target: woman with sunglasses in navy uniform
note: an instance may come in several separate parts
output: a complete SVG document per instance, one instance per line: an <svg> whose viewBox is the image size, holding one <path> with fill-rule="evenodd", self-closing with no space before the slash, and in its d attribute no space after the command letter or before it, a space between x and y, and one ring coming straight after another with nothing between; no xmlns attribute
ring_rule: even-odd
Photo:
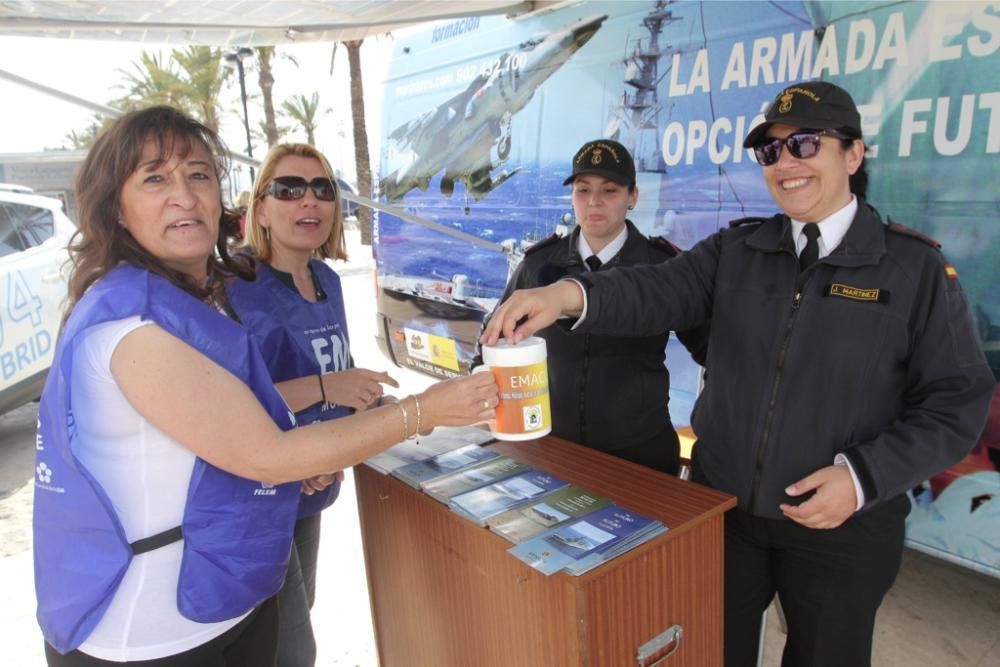
<svg viewBox="0 0 1000 667"><path fill-rule="evenodd" d="M336 419L380 404L383 384L399 387L388 374L353 367L340 278L323 260L345 258L342 203L330 164L319 150L307 144L282 144L274 147L262 162L247 211L244 243L257 261L256 279L231 281L227 287L231 305L243 324L255 335L272 378L302 424ZM288 575L280 595L279 667L310 667L315 663L316 647L309 615L314 599L322 511L336 500L344 473L338 471L304 481Z"/></svg>
<svg viewBox="0 0 1000 667"><path fill-rule="evenodd" d="M739 506L726 514L725 569L725 665L750 667L756 663L761 615L777 592L789 624L782 667L869 666L876 611L900 568L908 489L960 460L978 440L995 386L957 277L934 241L897 224L886 224L864 198L867 181L860 115L849 93L827 82L804 82L783 89L745 140L762 166L764 180L782 212L772 217L737 220L668 263L589 274L514 295L493 316L482 342L493 343L499 335L517 339L551 323L558 315L583 316L576 329L589 333L641 335L711 323L707 364L712 376L697 401L692 421L698 440L693 450L692 479L735 495Z"/></svg>
<svg viewBox="0 0 1000 667"><path fill-rule="evenodd" d="M273 667L277 653L278 607L275 597L286 576L302 479L354 465L404 438L439 425L463 425L489 418L498 397L489 373L445 382L395 404L338 420L297 427L289 407L272 382L253 334L233 320L223 285L248 267L228 253L226 228L235 215L223 207L220 184L228 151L213 131L174 108L158 106L126 114L101 135L80 168L76 187L79 229L70 246L73 265L69 283L69 305L39 407L33 520L35 585L47 664L62 667L132 664L162 667Z"/></svg>

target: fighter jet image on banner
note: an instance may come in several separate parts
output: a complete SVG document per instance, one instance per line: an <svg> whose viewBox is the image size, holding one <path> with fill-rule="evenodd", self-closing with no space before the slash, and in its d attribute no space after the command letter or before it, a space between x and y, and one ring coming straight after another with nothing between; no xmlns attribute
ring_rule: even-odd
<svg viewBox="0 0 1000 667"><path fill-rule="evenodd" d="M472 80L465 90L432 110L396 128L388 137L396 150L407 156L408 162L381 180L381 191L390 202L398 202L414 187L426 192L432 178L444 169L440 187L447 198L453 194L456 181L464 183L468 192L478 201L522 169L517 167L494 174L510 156L512 116L529 104L536 89L593 37L608 16L586 17L560 30L527 40L515 50L503 54L495 65Z"/></svg>

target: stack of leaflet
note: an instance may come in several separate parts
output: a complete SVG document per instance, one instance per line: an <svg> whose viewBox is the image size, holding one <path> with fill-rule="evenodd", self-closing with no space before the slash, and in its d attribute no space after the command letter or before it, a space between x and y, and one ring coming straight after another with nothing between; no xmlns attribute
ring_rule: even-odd
<svg viewBox="0 0 1000 667"><path fill-rule="evenodd" d="M430 458L424 461L409 464L395 469L391 474L414 488L419 489L422 482L460 470L499 456L499 454L478 444L469 444Z"/></svg>
<svg viewBox="0 0 1000 667"><path fill-rule="evenodd" d="M402 441L365 461L366 465L384 474L389 474L398 468L410 464L424 461L430 458L471 444L478 445L494 439L486 429L471 427L438 427L429 435Z"/></svg>
<svg viewBox="0 0 1000 667"><path fill-rule="evenodd" d="M567 486L567 482L543 471L534 468L482 487L451 497L448 506L457 513L482 525L491 517L540 497L548 493Z"/></svg>
<svg viewBox="0 0 1000 667"><path fill-rule="evenodd" d="M665 533L667 529L660 521L611 505L590 513L578 520L563 523L510 549L509 553L547 576L561 570L573 575L580 575L651 539Z"/></svg>
<svg viewBox="0 0 1000 667"><path fill-rule="evenodd" d="M422 482L420 486L424 493L443 503L448 503L453 496L484 486L528 470L528 464L515 461L505 456L498 456L452 473Z"/></svg>
<svg viewBox="0 0 1000 667"><path fill-rule="evenodd" d="M557 525L595 511L611 504L609 499L575 485L562 488L525 505L507 511L486 520L490 530L517 544L535 536Z"/></svg>

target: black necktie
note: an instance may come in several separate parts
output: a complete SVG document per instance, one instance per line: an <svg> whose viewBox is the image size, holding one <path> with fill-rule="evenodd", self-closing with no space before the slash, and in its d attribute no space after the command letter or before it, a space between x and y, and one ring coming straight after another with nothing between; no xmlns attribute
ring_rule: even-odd
<svg viewBox="0 0 1000 667"><path fill-rule="evenodd" d="M818 239L820 236L820 230L817 223L806 223L803 228L802 233L806 236L807 240L806 244L800 255L800 270L804 271L810 266L818 260L819 249L818 246Z"/></svg>
<svg viewBox="0 0 1000 667"><path fill-rule="evenodd" d="M591 271L595 271L599 269L603 262L595 255L591 255L585 259L585 262Z"/></svg>

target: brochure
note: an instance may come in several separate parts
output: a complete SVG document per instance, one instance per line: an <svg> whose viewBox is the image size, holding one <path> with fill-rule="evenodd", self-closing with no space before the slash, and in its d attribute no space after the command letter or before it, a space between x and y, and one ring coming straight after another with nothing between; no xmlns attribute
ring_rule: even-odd
<svg viewBox="0 0 1000 667"><path fill-rule="evenodd" d="M365 464L386 475L398 468L408 464L424 461L434 456L471 444L482 444L494 439L488 430L472 426L464 427L438 427L429 435L402 441L365 461Z"/></svg>
<svg viewBox="0 0 1000 667"><path fill-rule="evenodd" d="M530 470L477 489L452 497L448 503L452 510L482 525L491 517L553 491L567 486L567 482L543 471L531 469Z"/></svg>
<svg viewBox="0 0 1000 667"><path fill-rule="evenodd" d="M505 456L499 456L461 470L423 482L420 486L423 491L440 502L447 503L451 497L523 472L530 468L527 464L513 460Z"/></svg>
<svg viewBox="0 0 1000 667"><path fill-rule="evenodd" d="M578 486L568 486L540 498L521 507L509 510L488 519L487 524L491 530L516 544L535 536L556 525L582 516L612 504L609 499L598 495Z"/></svg>
<svg viewBox="0 0 1000 667"><path fill-rule="evenodd" d="M579 520L563 523L510 549L509 553L544 574L549 575L564 569L571 574L579 575L666 531L666 527L659 521L613 505L592 512Z"/></svg>
<svg viewBox="0 0 1000 667"><path fill-rule="evenodd" d="M419 489L422 482L468 467L480 462L499 456L496 452L484 448L477 444L469 444L452 451L443 453L421 462L413 463L394 469L391 474L415 488Z"/></svg>

